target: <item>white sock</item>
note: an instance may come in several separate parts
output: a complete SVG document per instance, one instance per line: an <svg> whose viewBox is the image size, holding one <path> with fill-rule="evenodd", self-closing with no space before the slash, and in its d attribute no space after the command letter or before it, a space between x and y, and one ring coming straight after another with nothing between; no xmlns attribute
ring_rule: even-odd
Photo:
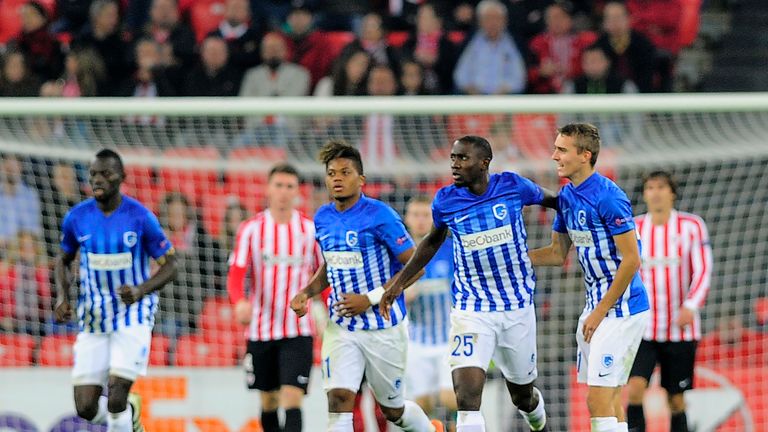
<svg viewBox="0 0 768 432"><path fill-rule="evenodd" d="M591 420L591 432L617 432L618 423L616 417L592 417Z"/></svg>
<svg viewBox="0 0 768 432"><path fill-rule="evenodd" d="M107 407L108 399L106 396L100 396L98 403L98 410L96 415L89 423L96 424L100 424L102 425L107 423L107 419L108 411Z"/></svg>
<svg viewBox="0 0 768 432"><path fill-rule="evenodd" d="M107 417L107 432L133 432L132 410L129 404L126 409L120 413L109 413Z"/></svg>
<svg viewBox="0 0 768 432"><path fill-rule="evenodd" d="M536 431L543 429L546 423L546 415L543 395L535 386L532 391L538 395L538 405L530 412L526 412L518 409L519 412L528 426L529 426L531 430Z"/></svg>
<svg viewBox="0 0 768 432"><path fill-rule="evenodd" d="M484 419L480 411L458 411L457 416L456 432L485 432L485 424Z"/></svg>
<svg viewBox="0 0 768 432"><path fill-rule="evenodd" d="M328 432L353 432L353 413L328 413Z"/></svg>
<svg viewBox="0 0 768 432"><path fill-rule="evenodd" d="M401 428L407 432L412 432L433 431L433 427L429 419L420 406L413 402L408 400L404 401L404 410L402 415L394 424Z"/></svg>
<svg viewBox="0 0 768 432"><path fill-rule="evenodd" d="M625 422L618 422L617 429L616 427L616 432L628 432L628 424L625 420Z"/></svg>

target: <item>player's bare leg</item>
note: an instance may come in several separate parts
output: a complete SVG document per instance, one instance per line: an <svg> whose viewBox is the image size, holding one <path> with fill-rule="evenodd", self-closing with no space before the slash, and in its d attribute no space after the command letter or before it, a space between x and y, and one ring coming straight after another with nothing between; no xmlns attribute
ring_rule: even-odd
<svg viewBox="0 0 768 432"><path fill-rule="evenodd" d="M353 432L353 412L356 393L345 389L332 389L327 392L329 420L328 427L328 432Z"/></svg>
<svg viewBox="0 0 768 432"><path fill-rule="evenodd" d="M683 393L678 393L670 396L668 399L669 406L671 414L671 423L670 432L688 432L687 422L687 418L685 410L686 407Z"/></svg>
<svg viewBox="0 0 768 432"><path fill-rule="evenodd" d="M615 411L614 402L615 387L588 386L587 403L591 420L591 432L615 432L618 426L618 422Z"/></svg>
<svg viewBox="0 0 768 432"><path fill-rule="evenodd" d="M304 396L304 391L300 388L289 385L282 385L279 394L280 406L285 410L285 422L282 429L285 432L301 432L303 425L301 407Z"/></svg>
<svg viewBox="0 0 768 432"><path fill-rule="evenodd" d="M107 410L107 401L106 397L102 398L103 387L98 385L78 385L74 387L74 398L77 415L82 418L94 424L106 424Z"/></svg>
<svg viewBox="0 0 768 432"><path fill-rule="evenodd" d="M482 393L487 374L481 368L475 367L465 367L453 370L452 375L456 397L458 414L457 417L457 432L485 432L485 422L480 410L482 399Z"/></svg>
<svg viewBox="0 0 768 432"><path fill-rule="evenodd" d="M618 425L616 431L617 432L628 432L628 427L627 420L622 400L622 391L623 387L617 387L615 391L613 399L614 411L617 418Z"/></svg>
<svg viewBox="0 0 768 432"><path fill-rule="evenodd" d="M130 432L142 430L139 422L134 427L134 421L133 410L129 407L128 398L133 381L113 375L110 375L108 383L107 408L109 413L107 417L108 432Z"/></svg>
<svg viewBox="0 0 768 432"><path fill-rule="evenodd" d="M629 402L627 410L627 417L629 430L633 432L645 432L645 420L643 410L643 403L645 392L648 386L648 381L644 378L640 376L634 376L629 378L627 388L628 386L628 396Z"/></svg>
<svg viewBox="0 0 768 432"><path fill-rule="evenodd" d="M261 392L261 421L264 432L280 432L281 429L279 423L278 415L277 411L280 405L280 392L276 390L277 391L265 392Z"/></svg>
<svg viewBox="0 0 768 432"><path fill-rule="evenodd" d="M538 389L534 387L533 383L521 385L506 381L507 388L513 403L518 409L521 415L532 431L546 431L546 416L543 397Z"/></svg>
<svg viewBox="0 0 768 432"><path fill-rule="evenodd" d="M404 400L404 406L396 408L387 407L380 405L382 412L388 420L405 431L410 432L443 432L442 427L442 423L430 420L420 406L410 400Z"/></svg>

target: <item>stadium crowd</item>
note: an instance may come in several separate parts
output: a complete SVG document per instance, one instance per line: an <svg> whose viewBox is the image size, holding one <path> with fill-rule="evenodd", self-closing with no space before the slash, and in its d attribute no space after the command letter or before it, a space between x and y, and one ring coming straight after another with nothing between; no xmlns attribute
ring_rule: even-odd
<svg viewBox="0 0 768 432"><path fill-rule="evenodd" d="M183 96L297 96L471 94L667 92L673 90L674 63L681 49L695 39L687 22L698 19L698 4L682 0L568 1L451 0L437 1L370 0L351 2L329 0L43 0L35 1L1 0L0 44L3 48L0 95L12 97L80 97L103 96L148 97Z"/></svg>

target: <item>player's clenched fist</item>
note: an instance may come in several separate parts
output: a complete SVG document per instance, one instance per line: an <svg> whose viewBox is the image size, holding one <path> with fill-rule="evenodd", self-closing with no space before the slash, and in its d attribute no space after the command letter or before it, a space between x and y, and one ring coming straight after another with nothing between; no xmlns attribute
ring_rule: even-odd
<svg viewBox="0 0 768 432"><path fill-rule="evenodd" d="M66 322L72 319L72 313L73 315L72 307L69 301L59 298L56 303L54 312L56 321L60 323Z"/></svg>
<svg viewBox="0 0 768 432"><path fill-rule="evenodd" d="M119 294L121 299L126 305L130 305L136 302L143 297L143 293L139 287L127 285L119 287Z"/></svg>
<svg viewBox="0 0 768 432"><path fill-rule="evenodd" d="M308 310L307 304L308 300L308 296L304 293L300 292L291 300L290 305L292 310L300 317L304 316Z"/></svg>
<svg viewBox="0 0 768 432"><path fill-rule="evenodd" d="M237 323L244 325L250 324L253 312L251 303L247 300L241 300L236 303L234 310L235 319Z"/></svg>
<svg viewBox="0 0 768 432"><path fill-rule="evenodd" d="M395 284L389 288L385 290L384 294L383 294L379 304L382 317L386 320L390 320L390 314L391 306L396 299L400 296L404 289L398 285L400 284Z"/></svg>

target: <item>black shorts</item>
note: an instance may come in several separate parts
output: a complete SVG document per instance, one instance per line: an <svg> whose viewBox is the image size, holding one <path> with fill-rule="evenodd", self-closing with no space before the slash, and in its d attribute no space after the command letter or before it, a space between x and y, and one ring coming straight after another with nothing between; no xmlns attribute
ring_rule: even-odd
<svg viewBox="0 0 768 432"><path fill-rule="evenodd" d="M670 395L679 394L693 388L694 370L697 341L661 342L642 340L631 371L630 376L638 376L649 380L657 364L661 367L661 385Z"/></svg>
<svg viewBox="0 0 768 432"><path fill-rule="evenodd" d="M248 341L244 363L246 374L246 384L249 389L264 391L275 391L284 385L288 385L300 388L306 393L313 360L313 338L306 336L270 341Z"/></svg>

